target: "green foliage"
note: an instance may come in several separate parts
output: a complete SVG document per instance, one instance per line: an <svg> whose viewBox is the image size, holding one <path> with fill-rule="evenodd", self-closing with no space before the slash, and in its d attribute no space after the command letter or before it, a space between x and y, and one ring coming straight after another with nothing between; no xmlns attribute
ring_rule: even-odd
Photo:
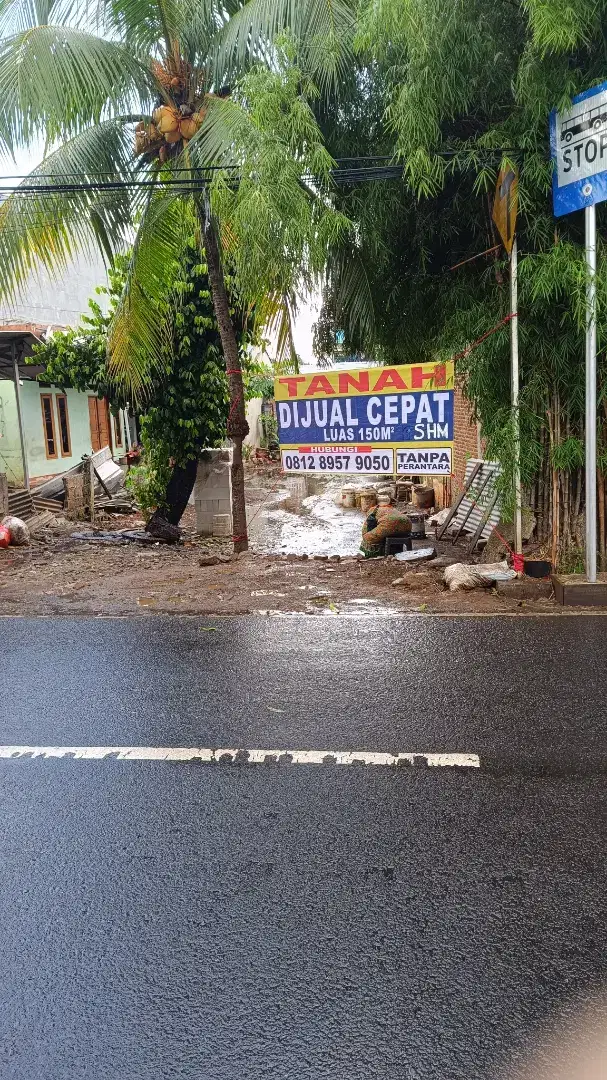
<svg viewBox="0 0 607 1080"><path fill-rule="evenodd" d="M256 308L257 320L276 320L282 347L296 366L288 322L300 287L314 274L328 245L340 240L349 223L326 202L330 161L316 128L309 101L315 96L310 75L324 88L334 88L352 64L355 0L128 0L118 3L113 0L45 0L44 4L6 0L0 6L0 146L8 152L40 142L57 147L0 207L0 295L11 297L20 292L32 269L41 264L50 272L64 269L75 250L100 246L108 261L132 243L122 297L113 314L108 340L110 374L132 402L145 398L168 357L173 333L171 310L162 304L171 286L172 266L181 259L200 217L201 184L211 156L202 145L234 127L234 139L222 142L224 152L242 167L242 183L236 190L217 184L212 201L229 215L222 237L242 303ZM135 150L135 126L150 124L155 106L194 102L207 116L198 138L146 152ZM290 53L274 42L289 31L302 61L301 88ZM234 102L224 102L212 92L230 80ZM321 177L319 191L303 181L309 170Z"/></svg>
<svg viewBox="0 0 607 1080"><path fill-rule="evenodd" d="M205 264L201 261L196 242L192 237L180 262L172 267L170 292L164 302L171 315L172 332L164 365L149 384L140 422L145 462L134 474L130 482L143 510L148 511L161 503L173 463L183 465L203 447L218 447L225 441L229 396L219 337L210 296ZM109 296L109 311L105 313L97 301L89 301L89 312L77 330L52 335L47 342L35 348L32 362L45 365L44 379L64 388L93 389L101 396L107 396L114 407L126 405L122 385L109 378L107 362L108 333L117 307L121 304L129 255L116 262L109 276L109 285L96 291ZM268 369L249 360L249 346L256 341L252 321L246 325L243 313L235 308L232 314L238 328L245 379L250 378L250 388L255 395L262 380L268 381Z"/></svg>
<svg viewBox="0 0 607 1080"><path fill-rule="evenodd" d="M312 108L319 96L317 88L295 62L294 45L285 37L275 46L273 67L255 65L234 89L230 98L213 102L208 121L188 147L188 156L194 165L210 160L217 165L239 165L240 180L235 184L230 173L218 172L211 188L211 205L221 228L224 258L234 277L237 290L249 304L255 304L259 316L268 313L275 319L287 303L294 307L296 294L309 292L325 266L329 251L338 250L347 240L353 226L346 216L334 208L331 196L331 171L335 163L327 151ZM292 343L286 335L282 345L292 351Z"/></svg>
<svg viewBox="0 0 607 1080"><path fill-rule="evenodd" d="M261 424L263 435L264 445L269 448L278 446L278 423L275 415L271 412L266 412L261 415Z"/></svg>
<svg viewBox="0 0 607 1080"><path fill-rule="evenodd" d="M146 522L155 510L164 506L165 495L171 472L169 460L166 454L166 447L163 443L160 447L148 447L144 454L143 461L138 465L130 468L125 479L125 487L132 495L140 509Z"/></svg>
<svg viewBox="0 0 607 1080"><path fill-rule="evenodd" d="M243 380L245 391L245 397L247 401L255 398L272 399L274 395L274 372L268 365L256 359L249 353L245 359L243 367Z"/></svg>
<svg viewBox="0 0 607 1080"><path fill-rule="evenodd" d="M356 41L359 69L343 86L339 105L323 102L317 109L328 150L337 158L366 152L402 162L405 179L339 188L335 203L356 225L352 259L344 266L332 260L316 347L323 358L332 354L335 329L346 330L345 349L389 362L409 362L458 355L509 314L509 265L501 254L484 255L453 270L454 265L475 257L499 241L490 216L497 172L503 163L519 168L519 318L521 377L520 409L523 483L533 483L549 444L555 468L578 470L583 433L585 272L582 215L553 219L547 114L552 107L566 105L572 95L603 79L607 65L606 0L452 0L361 0ZM487 454L502 461L502 495L507 512L512 509L514 445L510 409L510 332L508 323L456 362L487 442ZM597 281L600 401L607 401L607 251L599 241ZM345 291L346 274L358 260L362 287ZM605 231L607 211L598 207L599 236ZM606 440L599 428L600 453Z"/></svg>

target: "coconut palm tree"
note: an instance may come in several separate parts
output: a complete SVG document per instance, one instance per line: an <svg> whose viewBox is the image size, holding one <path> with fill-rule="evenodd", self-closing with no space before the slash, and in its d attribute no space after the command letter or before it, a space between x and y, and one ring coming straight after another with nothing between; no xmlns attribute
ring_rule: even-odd
<svg viewBox="0 0 607 1080"><path fill-rule="evenodd" d="M242 442L247 432L240 360L222 264L222 238L209 193L210 174L204 148L209 145L225 166L234 127L222 126L229 81L255 61L275 64L275 35L288 29L308 70L323 87L338 78L348 60L353 24L352 0L0 0L0 148L10 157L18 148L46 144L42 162L0 206L0 296L14 296L37 265L60 271L75 250L100 245L110 261L114 253L133 244L126 290L110 336L109 365L113 376L124 381L134 399L144 394L151 363L162 356L168 328L153 318L154 300L168 293L172 268L196 226L206 264L227 371L231 402L227 432L233 441L233 505L235 550L247 549ZM205 142L205 127L213 115L212 137ZM223 131L224 147L218 152L218 132Z"/></svg>

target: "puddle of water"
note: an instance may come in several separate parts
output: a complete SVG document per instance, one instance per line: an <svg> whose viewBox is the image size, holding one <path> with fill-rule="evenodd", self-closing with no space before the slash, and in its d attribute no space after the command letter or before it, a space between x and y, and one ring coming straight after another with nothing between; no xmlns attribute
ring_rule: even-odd
<svg viewBox="0 0 607 1080"><path fill-rule="evenodd" d="M339 606L340 613L347 614L348 612L363 615L375 615L380 616L401 614L399 609L371 600L357 599L353 600L343 601Z"/></svg>
<svg viewBox="0 0 607 1080"><path fill-rule="evenodd" d="M273 503L257 514L250 524L250 537L255 550L264 554L354 555L359 551L364 514L357 510L344 510L340 503L341 488L344 482L343 478L327 480L315 478L296 477L289 488L290 478L286 477L284 489L274 497Z"/></svg>

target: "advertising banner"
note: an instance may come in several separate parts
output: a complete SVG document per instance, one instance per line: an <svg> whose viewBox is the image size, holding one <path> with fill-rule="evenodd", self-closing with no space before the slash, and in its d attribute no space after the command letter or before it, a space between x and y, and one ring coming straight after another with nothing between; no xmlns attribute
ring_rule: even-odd
<svg viewBox="0 0 607 1080"><path fill-rule="evenodd" d="M285 472L332 472L367 474L379 473L446 475L452 472L454 365L450 362L328 371L278 377L275 381L275 394L282 467Z"/></svg>

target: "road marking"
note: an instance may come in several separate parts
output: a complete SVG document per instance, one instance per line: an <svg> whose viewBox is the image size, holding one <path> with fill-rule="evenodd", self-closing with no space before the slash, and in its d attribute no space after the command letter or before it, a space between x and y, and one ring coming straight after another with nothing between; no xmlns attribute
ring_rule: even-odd
<svg viewBox="0 0 607 1080"><path fill-rule="evenodd" d="M107 758L138 761L148 760L236 764L267 764L275 763L313 765L331 764L342 765L354 765L359 764L394 767L419 764L434 767L480 768L479 755L466 753L418 753L408 752L394 753L367 751L299 750L174 747L118 746L50 746L0 745L0 759L42 758L47 760L67 757L79 760L99 760Z"/></svg>

